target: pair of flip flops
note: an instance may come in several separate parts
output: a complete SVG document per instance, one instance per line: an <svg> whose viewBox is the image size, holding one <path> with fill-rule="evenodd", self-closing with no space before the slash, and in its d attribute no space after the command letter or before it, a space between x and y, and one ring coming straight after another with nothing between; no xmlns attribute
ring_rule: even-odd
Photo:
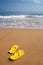
<svg viewBox="0 0 43 65"><path fill-rule="evenodd" d="M8 58L11 60L16 60L23 56L24 54L24 50L18 50L16 53L16 50L20 47L17 45L13 45L8 52L8 53L13 54Z"/></svg>

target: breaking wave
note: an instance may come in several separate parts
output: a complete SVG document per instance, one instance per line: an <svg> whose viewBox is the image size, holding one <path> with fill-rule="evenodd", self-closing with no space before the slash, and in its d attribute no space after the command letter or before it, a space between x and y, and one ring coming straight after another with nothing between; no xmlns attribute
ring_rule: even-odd
<svg viewBox="0 0 43 65"><path fill-rule="evenodd" d="M0 16L0 28L21 28L34 29L43 29L43 15L10 15L8 16Z"/></svg>

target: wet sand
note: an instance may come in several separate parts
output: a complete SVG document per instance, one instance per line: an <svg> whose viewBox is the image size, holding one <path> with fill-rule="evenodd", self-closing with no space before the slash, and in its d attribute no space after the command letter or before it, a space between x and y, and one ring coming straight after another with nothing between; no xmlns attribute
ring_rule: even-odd
<svg viewBox="0 0 43 65"><path fill-rule="evenodd" d="M19 29L0 29L0 65L43 65L43 30L33 30ZM15 45L13 44L18 44L19 46L19 47L17 51L20 49L23 49L25 51L25 55L19 59L15 61L11 61L7 59L12 55L7 53L9 52L8 51L12 45Z"/></svg>

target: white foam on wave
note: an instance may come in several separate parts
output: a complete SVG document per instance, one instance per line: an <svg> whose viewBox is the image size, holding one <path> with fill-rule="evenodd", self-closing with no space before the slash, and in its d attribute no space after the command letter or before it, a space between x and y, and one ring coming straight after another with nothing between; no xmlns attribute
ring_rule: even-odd
<svg viewBox="0 0 43 65"><path fill-rule="evenodd" d="M36 15L33 17L43 17L43 15Z"/></svg>
<svg viewBox="0 0 43 65"><path fill-rule="evenodd" d="M43 17L43 15L26 15L25 17L29 18L27 17L31 18L35 18L34 17L38 18Z"/></svg>
<svg viewBox="0 0 43 65"><path fill-rule="evenodd" d="M42 19L43 16L39 15L41 16L37 15L12 15L10 16L0 16L0 28L27 28L36 29L40 29L41 28L42 30L43 26L43 17Z"/></svg>
<svg viewBox="0 0 43 65"><path fill-rule="evenodd" d="M0 18L14 18L12 17L17 18L24 18L26 16L24 15L12 15L10 16L0 16Z"/></svg>
<svg viewBox="0 0 43 65"><path fill-rule="evenodd" d="M43 15L10 15L8 16L0 16L0 18L6 18L4 19L13 18L34 18L34 17L38 18L41 17L39 18L43 17Z"/></svg>

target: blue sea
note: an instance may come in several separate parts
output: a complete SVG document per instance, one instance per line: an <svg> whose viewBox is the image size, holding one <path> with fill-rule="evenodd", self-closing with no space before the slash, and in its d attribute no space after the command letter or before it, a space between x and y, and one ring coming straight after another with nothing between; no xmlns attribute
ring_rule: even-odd
<svg viewBox="0 0 43 65"><path fill-rule="evenodd" d="M3 28L21 28L24 29L22 28L27 29L43 29L43 14L39 14L26 12L0 12L0 29Z"/></svg>

